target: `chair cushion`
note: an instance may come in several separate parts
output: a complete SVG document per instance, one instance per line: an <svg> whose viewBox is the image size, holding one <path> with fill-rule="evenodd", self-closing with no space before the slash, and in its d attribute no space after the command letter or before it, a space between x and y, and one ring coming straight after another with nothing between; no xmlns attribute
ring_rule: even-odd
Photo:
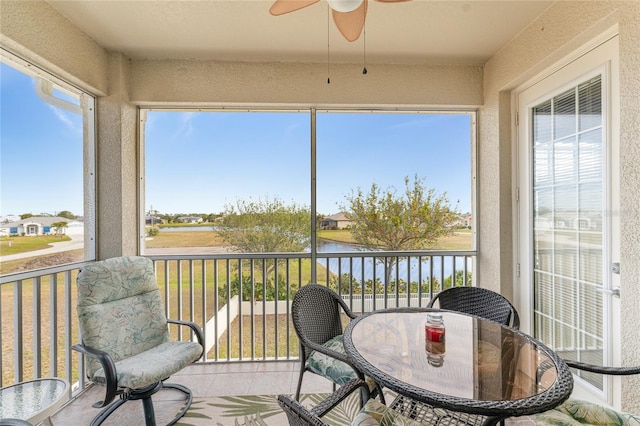
<svg viewBox="0 0 640 426"><path fill-rule="evenodd" d="M537 424L543 424L563 426L582 425L597 425L602 426L606 425L617 426L640 426L640 416L626 413L622 413L606 407L585 401L570 399L559 406L552 410L532 416L535 420Z"/></svg>
<svg viewBox="0 0 640 426"><path fill-rule="evenodd" d="M330 356L313 350L308 357L307 366L310 371L327 378L339 385L343 385L347 383L351 380L357 378L355 371L347 364ZM343 343L343 336L339 335L326 342L323 346L329 349L346 355Z"/></svg>
<svg viewBox="0 0 640 426"><path fill-rule="evenodd" d="M369 399L363 408L351 422L351 426L418 426L422 424L401 415L392 410L392 409L381 403L376 399Z"/></svg>
<svg viewBox="0 0 640 426"><path fill-rule="evenodd" d="M155 278L153 264L150 259L139 257L120 257L97 262L84 266L78 277L78 301L77 308L79 325L84 345L107 352L115 362L129 358L170 340L163 302ZM89 376L94 376L95 372L103 367L95 357L88 357L86 371Z"/></svg>
<svg viewBox="0 0 640 426"><path fill-rule="evenodd" d="M116 301L158 290L152 261L148 258L135 256L117 257L95 262L84 266L78 276L79 288L78 306L89 306Z"/></svg>
<svg viewBox="0 0 640 426"><path fill-rule="evenodd" d="M197 342L190 342L175 341L164 343L146 351L114 363L116 364L118 386L133 389L139 389L165 379L195 361L201 356L202 348ZM94 381L105 384L104 370L100 368L93 376Z"/></svg>
<svg viewBox="0 0 640 426"><path fill-rule="evenodd" d="M314 373L322 376L341 386L347 383L351 380L357 378L357 375L351 366L337 359L320 352L312 351L307 361L307 368ZM329 349L340 353L346 355L343 343L343 336L339 335L326 342L323 346ZM376 385L372 378L365 376L365 381L368 386L370 391L373 391Z"/></svg>

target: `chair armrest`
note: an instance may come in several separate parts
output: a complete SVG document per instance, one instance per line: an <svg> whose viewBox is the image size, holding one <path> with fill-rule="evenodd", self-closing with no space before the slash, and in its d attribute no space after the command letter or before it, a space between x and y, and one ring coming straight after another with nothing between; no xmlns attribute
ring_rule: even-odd
<svg viewBox="0 0 640 426"><path fill-rule="evenodd" d="M353 379L342 386L341 386L326 399L321 402L310 410L313 414L319 417L323 416L339 404L356 390L361 387L365 393L363 401L367 401L369 398L369 389L364 380L358 379Z"/></svg>
<svg viewBox="0 0 640 426"><path fill-rule="evenodd" d="M438 292L431 298L426 307L427 308L432 309L435 302L439 299L439 295L440 293Z"/></svg>
<svg viewBox="0 0 640 426"><path fill-rule="evenodd" d="M359 379L354 379L343 386L339 387L337 391L311 409L306 408L297 401L286 395L277 395L278 402L288 416L290 426L325 426L320 417L327 413L336 406L357 389L360 387L364 390L366 398L369 398L368 388L365 382Z"/></svg>
<svg viewBox="0 0 640 426"><path fill-rule="evenodd" d="M640 374L640 366L630 367L608 367L602 366L579 362L575 361L565 360L566 364L570 367L585 371L602 374L609 375L629 375Z"/></svg>
<svg viewBox="0 0 640 426"><path fill-rule="evenodd" d="M106 391L104 400L93 404L94 409L104 407L113 401L118 394L117 373L115 364L109 354L103 351L89 347L83 344L72 345L72 349L84 354L98 359L102 366L105 375L106 383Z"/></svg>
<svg viewBox="0 0 640 426"><path fill-rule="evenodd" d="M287 416L289 425L292 426L327 426L319 417L315 415L307 408L294 399L287 395L280 394L277 398L279 404Z"/></svg>
<svg viewBox="0 0 640 426"><path fill-rule="evenodd" d="M343 297L337 297L336 299L342 308L345 313L349 318L353 319L357 317L351 310L346 303L342 298Z"/></svg>
<svg viewBox="0 0 640 426"><path fill-rule="evenodd" d="M171 319L167 319L168 323L180 325L189 327L193 331L196 336L198 342L201 346L203 350L201 356L204 354L205 347L204 344L204 335L201 328L194 322L178 320Z"/></svg>
<svg viewBox="0 0 640 426"><path fill-rule="evenodd" d="M324 346L311 341L304 338L304 346L314 351L319 352L343 362L349 365L356 373L360 379L364 379L364 375L352 362L348 356L342 353L335 351Z"/></svg>

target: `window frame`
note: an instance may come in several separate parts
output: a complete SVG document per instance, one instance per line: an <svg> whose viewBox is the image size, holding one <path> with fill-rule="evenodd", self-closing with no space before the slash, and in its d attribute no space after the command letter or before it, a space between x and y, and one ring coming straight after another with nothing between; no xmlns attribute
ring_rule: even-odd
<svg viewBox="0 0 640 426"><path fill-rule="evenodd" d="M0 48L0 61L22 73L35 79L40 78L51 83L54 89L78 98L82 109L83 141L82 151L83 186L82 197L83 209L82 213L84 225L83 258L82 262L96 260L97 255L96 244L97 215L96 166L97 161L96 154L96 99L95 95L72 84L50 71L22 58L3 48Z"/></svg>
<svg viewBox="0 0 640 426"><path fill-rule="evenodd" d="M470 116L471 123L470 146L470 154L471 180L470 184L471 200L470 212L472 216L471 226L472 236L472 246L469 251L477 251L478 243L478 176L478 160L477 156L478 130L478 110L472 108L448 109L426 108L425 109L384 107L377 108L321 107L234 107L212 107L202 108L171 106L158 107L154 106L138 107L138 169L139 173L138 178L138 244L137 251L140 255L144 255L146 203L145 194L146 179L145 168L145 129L148 111L177 112L308 112L310 116L310 169L310 198L309 203L312 217L317 217L316 203L317 194L316 190L317 142L316 119L317 113L342 113L427 114L466 114ZM311 250L312 268L315 270L317 249L317 227L316 220L311 220ZM474 263L474 275L478 265Z"/></svg>

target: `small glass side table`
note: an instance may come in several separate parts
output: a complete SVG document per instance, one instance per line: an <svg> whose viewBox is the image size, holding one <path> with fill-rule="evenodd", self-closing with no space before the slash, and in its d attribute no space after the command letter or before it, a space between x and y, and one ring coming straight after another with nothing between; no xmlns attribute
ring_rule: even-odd
<svg viewBox="0 0 640 426"><path fill-rule="evenodd" d="M58 378L44 378L19 383L9 386L0 389L0 419L18 419L25 420L34 425L41 423L50 424L49 417L65 404L69 400L70 392L70 387L68 381Z"/></svg>

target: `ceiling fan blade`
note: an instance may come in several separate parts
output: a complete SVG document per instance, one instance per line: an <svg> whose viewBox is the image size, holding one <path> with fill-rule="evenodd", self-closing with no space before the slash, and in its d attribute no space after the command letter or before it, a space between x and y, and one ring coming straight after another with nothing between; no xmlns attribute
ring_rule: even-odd
<svg viewBox="0 0 640 426"><path fill-rule="evenodd" d="M357 40L362 32L365 22L367 10L367 0L364 0L360 6L351 12L339 12L335 10L332 10L332 14L335 25L343 36L350 42Z"/></svg>
<svg viewBox="0 0 640 426"><path fill-rule="evenodd" d="M298 10L316 3L321 0L276 0L272 5L269 10L272 15L276 16L284 14Z"/></svg>

